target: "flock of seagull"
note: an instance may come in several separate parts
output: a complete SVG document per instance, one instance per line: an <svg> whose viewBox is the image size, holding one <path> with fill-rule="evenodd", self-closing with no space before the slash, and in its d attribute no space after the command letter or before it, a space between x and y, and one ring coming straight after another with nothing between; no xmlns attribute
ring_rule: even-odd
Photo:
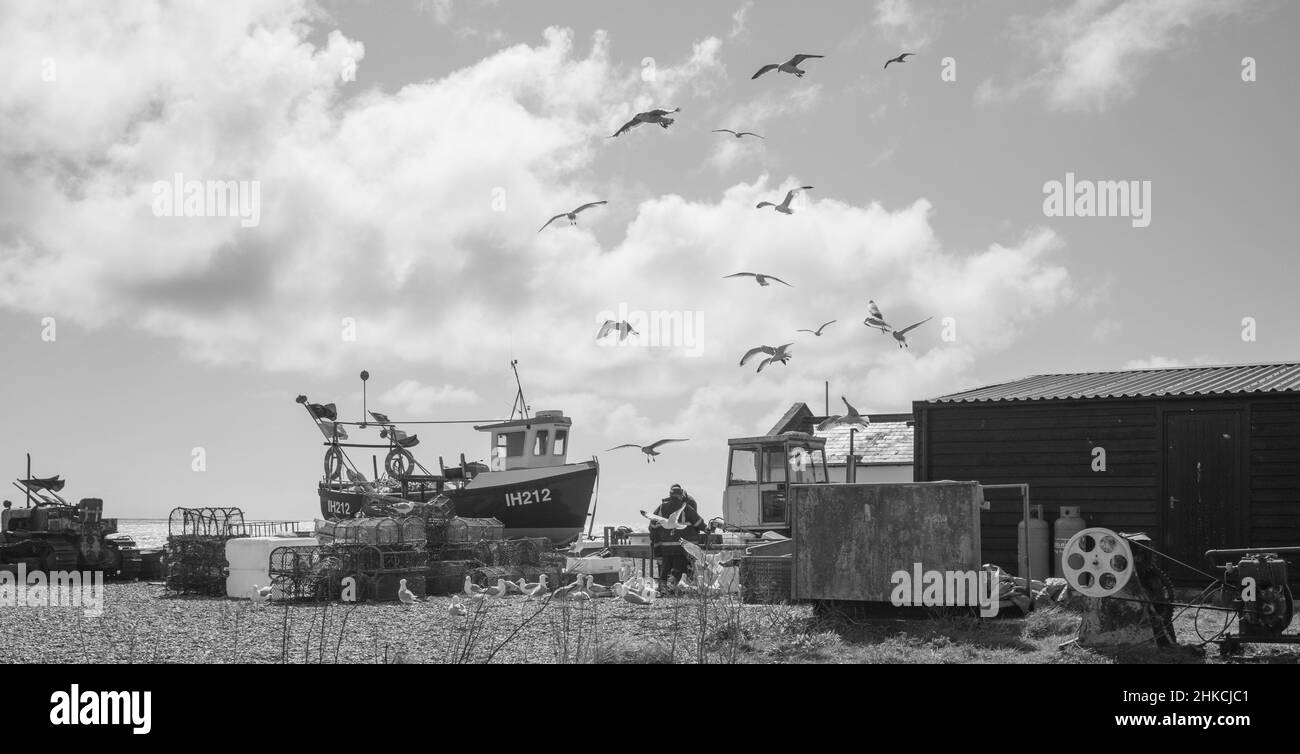
<svg viewBox="0 0 1300 754"><path fill-rule="evenodd" d="M930 317L898 329L887 321L874 300L868 300L868 316L863 321L864 325L892 336L900 348L908 347L907 334L934 318ZM750 348L740 359L739 366L743 366L758 357L757 373L774 364L788 365L794 342L774 346L765 344ZM616 138L643 124L655 124L666 130L677 120L672 116L682 111L680 107L669 109L656 109L638 113L608 138ZM807 71L800 67L808 60L821 59L823 55L799 53L782 63L771 63L761 66L752 76L751 81L773 71L803 78ZM604 320L595 339L601 340L616 332L620 341L640 334L626 321ZM755 209L771 208L779 214L794 215L791 205L798 192L813 190L813 185L791 188L780 202L760 201ZM791 283L775 275L759 272L736 272L723 278L750 277L762 288L774 282L793 288ZM559 219L568 218L570 225L576 225L578 213L608 203L604 201L594 201L551 217L539 231L544 230ZM667 443L685 441L680 439L664 439L649 445L628 443L609 449L638 448L645 454L649 463L656 459L658 447ZM719 127L711 132L728 134L737 139L749 136L764 139L760 134L750 131ZM816 329L797 329L819 338L825 329L839 320L833 319L822 324ZM883 69L894 63L904 63L916 53L905 52L885 62ZM844 400L849 412L845 420L852 424L862 417Z"/></svg>

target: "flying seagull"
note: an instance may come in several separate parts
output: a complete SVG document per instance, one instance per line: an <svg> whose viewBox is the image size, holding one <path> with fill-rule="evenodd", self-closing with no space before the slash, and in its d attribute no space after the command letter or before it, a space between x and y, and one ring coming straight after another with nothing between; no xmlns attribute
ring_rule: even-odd
<svg viewBox="0 0 1300 754"><path fill-rule="evenodd" d="M914 53L903 53L898 56L894 58L887 60L882 69L886 69L890 63L905 63L907 57L916 54Z"/></svg>
<svg viewBox="0 0 1300 754"><path fill-rule="evenodd" d="M804 60L824 57L823 55L805 54L796 54L787 62L780 64L768 64L761 67L751 78L756 79L769 71L776 70L781 72L794 74L797 77L803 77L806 72L798 67Z"/></svg>
<svg viewBox="0 0 1300 754"><path fill-rule="evenodd" d="M666 129L676 120L665 116L681 111L679 107L669 110L657 109L637 114L617 131L608 138L614 138L620 136L635 127L643 123L655 123Z"/></svg>
<svg viewBox="0 0 1300 754"><path fill-rule="evenodd" d="M889 333L893 328L884 320L883 315L874 300L869 300L868 305L869 313L868 317L864 320L864 325L878 329L884 333Z"/></svg>
<svg viewBox="0 0 1300 754"><path fill-rule="evenodd" d="M731 134L738 139L746 135L753 136L762 139L766 138L756 133L746 131L738 132L728 129L714 129L713 132L723 132Z"/></svg>
<svg viewBox="0 0 1300 754"><path fill-rule="evenodd" d="M657 448L668 443L689 441L687 439L663 439L649 445L643 446L635 444L625 444L608 449L608 452L616 449L631 448L637 448L647 456L647 462L655 460L655 456L659 455Z"/></svg>
<svg viewBox="0 0 1300 754"><path fill-rule="evenodd" d="M570 225L576 225L577 214L590 208L606 204L608 201L597 201L585 204L569 212L557 214L551 218L539 229L539 233L555 221L561 218L568 218Z"/></svg>
<svg viewBox="0 0 1300 754"><path fill-rule="evenodd" d="M758 285L766 287L771 283L767 281L774 280L790 287L794 287L785 281L775 276L761 273L745 272L739 272L730 275L724 276L724 279L737 277L748 276L755 278Z"/></svg>
<svg viewBox="0 0 1300 754"><path fill-rule="evenodd" d="M760 209L766 207L771 206L778 212L789 215L794 212L790 209L790 204L795 194L800 191L812 189L814 186L802 186L789 191L782 202L778 205L767 201L763 201L757 204L756 208Z"/></svg>
<svg viewBox="0 0 1300 754"><path fill-rule="evenodd" d="M612 320L606 320L602 325L596 339L600 340L610 333L617 331L619 334L619 342L624 341L629 335L639 335L639 333L633 329L631 325L625 321L616 322Z"/></svg>
<svg viewBox="0 0 1300 754"><path fill-rule="evenodd" d="M834 416L830 417L819 425L818 429L824 429L832 426L844 424L855 424L864 427L868 427L870 423L869 418L863 415L847 401L846 397L842 396L842 400L847 408L848 414L841 416Z"/></svg>
<svg viewBox="0 0 1300 754"><path fill-rule="evenodd" d="M909 347L906 340L905 334L934 318L932 316L920 321L899 330L896 330L891 333L895 340L899 342L899 347Z"/></svg>
<svg viewBox="0 0 1300 754"><path fill-rule="evenodd" d="M750 358L761 353L769 356L762 360L759 365L757 372L761 372L768 365L775 362L779 362L786 365L792 354L788 350L792 343L788 343L774 348L770 346L764 345L750 349L742 358L739 365L743 367Z"/></svg>
<svg viewBox="0 0 1300 754"><path fill-rule="evenodd" d="M797 332L810 332L816 336L820 337L824 328L833 323L837 322L837 320L832 320L822 324L817 330L801 329L797 330Z"/></svg>
<svg viewBox="0 0 1300 754"><path fill-rule="evenodd" d="M669 517L664 517L641 510L641 515L650 521L667 530L675 530L685 528L690 524L687 522L683 522L681 518L687 506L683 505Z"/></svg>

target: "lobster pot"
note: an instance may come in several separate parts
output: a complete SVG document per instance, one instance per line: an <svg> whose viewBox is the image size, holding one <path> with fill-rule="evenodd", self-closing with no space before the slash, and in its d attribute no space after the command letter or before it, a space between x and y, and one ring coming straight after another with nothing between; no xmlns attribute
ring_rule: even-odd
<svg viewBox="0 0 1300 754"><path fill-rule="evenodd" d="M206 537L229 537L243 533L244 518L241 510L236 507L208 508L178 508L171 510L168 521L169 538L177 536Z"/></svg>
<svg viewBox="0 0 1300 754"><path fill-rule="evenodd" d="M487 565L502 566L541 565L543 554L550 549L549 540L544 538L496 541L492 540L480 541L473 546L474 557Z"/></svg>
<svg viewBox="0 0 1300 754"><path fill-rule="evenodd" d="M430 562L425 571L425 586L427 594L452 594L462 591L465 577L475 569L481 567L482 563L472 560L450 560Z"/></svg>
<svg viewBox="0 0 1300 754"><path fill-rule="evenodd" d="M422 546L425 540L424 522L414 516L399 518L378 517L350 519L338 522L334 528L334 541L343 545L385 545L418 544Z"/></svg>
<svg viewBox="0 0 1300 754"><path fill-rule="evenodd" d="M227 537L189 535L185 536L170 536L165 547L165 586L171 592L217 596L224 594L228 565L225 554Z"/></svg>
<svg viewBox="0 0 1300 754"><path fill-rule="evenodd" d="M460 542L429 546L429 550L433 560L444 561L463 561L476 559L476 543Z"/></svg>
<svg viewBox="0 0 1300 754"><path fill-rule="evenodd" d="M514 563L519 565L538 566L542 564L544 554L552 552L554 548L550 539L544 538L522 538L508 541L513 549Z"/></svg>
<svg viewBox="0 0 1300 754"><path fill-rule="evenodd" d="M475 543L486 540L502 540L504 536L504 528L502 522L495 518L469 518L455 517L448 523L446 539L446 543L464 542Z"/></svg>
<svg viewBox="0 0 1300 754"><path fill-rule="evenodd" d="M445 523L455 516L454 504L447 496L439 494L431 500L414 503L414 508L411 514L423 520L427 525L437 522Z"/></svg>
<svg viewBox="0 0 1300 754"><path fill-rule="evenodd" d="M342 546L335 549L339 556L341 570L347 573L370 574L422 571L428 566L428 554L424 549L400 546L386 546L364 545L362 546Z"/></svg>
<svg viewBox="0 0 1300 754"><path fill-rule="evenodd" d="M314 532L315 536L320 543L325 544L332 544L336 539L337 522L320 519L315 519Z"/></svg>

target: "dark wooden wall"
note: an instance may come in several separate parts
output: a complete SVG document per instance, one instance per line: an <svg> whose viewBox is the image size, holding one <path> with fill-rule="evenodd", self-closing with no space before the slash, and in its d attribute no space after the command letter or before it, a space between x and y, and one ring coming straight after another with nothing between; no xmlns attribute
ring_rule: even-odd
<svg viewBox="0 0 1300 754"><path fill-rule="evenodd" d="M949 480L1030 484L1031 504L1043 504L1048 522L1055 522L1061 505L1079 505L1088 525L1149 534L1158 547L1162 541L1164 487L1163 426L1165 411L1239 409L1243 418L1242 477L1238 520L1245 542L1225 542L1223 546L1300 546L1300 397L1222 399L1120 399L971 404L915 403L915 477L918 481ZM1017 549L1016 528L1021 516L1017 494L990 490L991 509L982 516L983 560L1015 570ZM1106 448L1107 472L1092 471L1092 447Z"/></svg>
<svg viewBox="0 0 1300 754"><path fill-rule="evenodd" d="M1251 512L1250 523L1250 546L1284 546L1300 544L1300 399L1262 400L1252 402L1250 417L1249 459Z"/></svg>
<svg viewBox="0 0 1300 754"><path fill-rule="evenodd" d="M1154 403L1111 405L1073 403L1062 405L958 404L916 405L915 471L919 480L975 480L984 484L1029 483L1032 504L1042 504L1049 523L1057 517L1060 505L1079 505L1088 524L1128 531L1153 531L1158 525L1159 468L1159 434ZM983 514L982 542L985 560L1015 570L1017 550L1016 527L1022 516L1018 493L989 491L990 509ZM1092 472L1093 447L1105 447L1108 472Z"/></svg>

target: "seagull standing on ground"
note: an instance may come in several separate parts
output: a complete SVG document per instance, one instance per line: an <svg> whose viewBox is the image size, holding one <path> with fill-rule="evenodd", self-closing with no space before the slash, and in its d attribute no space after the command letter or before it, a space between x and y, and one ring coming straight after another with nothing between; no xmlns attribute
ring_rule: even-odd
<svg viewBox="0 0 1300 754"><path fill-rule="evenodd" d="M837 322L837 320L832 320L822 324L817 330L803 329L796 330L799 332L810 332L816 336L820 337L824 328L833 323Z"/></svg>
<svg viewBox="0 0 1300 754"><path fill-rule="evenodd" d="M668 443L689 441L686 439L662 439L652 444L644 446L633 444L625 444L608 449L607 452L617 449L630 448L637 448L647 456L647 462L657 459L653 458L659 455L657 448Z"/></svg>
<svg viewBox="0 0 1300 754"><path fill-rule="evenodd" d="M791 357L791 355L788 349L793 343L788 343L774 348L770 346L764 345L750 349L742 358L739 365L743 367L750 358L760 353L769 355L759 363L757 372L761 372L765 367L774 362L779 362L786 365Z"/></svg>
<svg viewBox="0 0 1300 754"><path fill-rule="evenodd" d="M556 215L551 218L539 229L539 233L555 221L562 218L566 218L570 221L570 225L576 225L577 214L590 208L606 204L608 202L603 200L587 203L569 212L561 213Z"/></svg>
<svg viewBox="0 0 1300 754"><path fill-rule="evenodd" d="M801 186L790 190L780 204L775 204L768 201L762 201L756 205L757 210L769 206L774 208L778 212L789 215L793 214L793 210L790 207L790 203L797 192L814 188L813 186Z"/></svg>
<svg viewBox="0 0 1300 754"><path fill-rule="evenodd" d="M722 132L732 134L735 138L739 139L742 137L747 135L756 137L761 139L765 139L765 137L753 132L744 131L738 132L728 129L714 129L713 132Z"/></svg>
<svg viewBox="0 0 1300 754"><path fill-rule="evenodd" d="M608 138L616 138L643 123L655 123L666 129L676 120L667 116L680 111L680 107L669 110L657 109L637 114L629 121Z"/></svg>
<svg viewBox="0 0 1300 754"><path fill-rule="evenodd" d="M773 280L793 288L791 284L773 275L749 272L739 272L725 276L723 279L747 276L753 277L758 284L765 287L769 285L769 280Z"/></svg>
<svg viewBox="0 0 1300 754"><path fill-rule="evenodd" d="M811 59L823 58L823 55L807 54L796 54L789 60L784 63L778 64L768 64L761 67L750 79L756 79L768 72L775 70L781 72L793 74L797 77L802 78L806 72L798 67L804 60Z"/></svg>
<svg viewBox="0 0 1300 754"><path fill-rule="evenodd" d="M887 69L888 65L892 63L905 63L908 56L914 55L914 53L903 53L898 56L894 58L887 60L882 69Z"/></svg>
<svg viewBox="0 0 1300 754"><path fill-rule="evenodd" d="M596 337L597 340L601 340L610 333L617 331L619 334L619 342L623 341L630 335L639 335L639 333L633 329L631 325L625 321L616 322L612 320L606 320L602 325Z"/></svg>
<svg viewBox="0 0 1300 754"><path fill-rule="evenodd" d="M407 588L407 579L401 579L399 582L399 587L397 591L398 598L402 604L407 605L413 604L416 600L416 596Z"/></svg>
<svg viewBox="0 0 1300 754"><path fill-rule="evenodd" d="M254 584L250 591L251 602L259 604L267 602L270 598L272 593L272 587L268 586L264 587Z"/></svg>
<svg viewBox="0 0 1300 754"><path fill-rule="evenodd" d="M932 316L920 321L899 330L895 330L891 334L898 343L900 348L909 347L905 336L910 331L929 321Z"/></svg>

